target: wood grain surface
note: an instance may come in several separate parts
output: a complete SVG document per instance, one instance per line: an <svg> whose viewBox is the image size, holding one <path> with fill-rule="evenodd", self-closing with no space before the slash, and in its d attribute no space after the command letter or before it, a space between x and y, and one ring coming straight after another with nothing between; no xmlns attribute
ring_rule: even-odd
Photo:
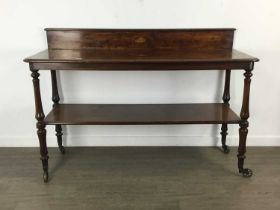
<svg viewBox="0 0 280 210"><path fill-rule="evenodd" d="M238 124L240 120L239 116L234 113L227 105L217 103L213 104L60 104L55 106L53 110L49 113L45 119L46 124L72 124L84 125L129 124L204 124L209 124L234 123Z"/></svg>

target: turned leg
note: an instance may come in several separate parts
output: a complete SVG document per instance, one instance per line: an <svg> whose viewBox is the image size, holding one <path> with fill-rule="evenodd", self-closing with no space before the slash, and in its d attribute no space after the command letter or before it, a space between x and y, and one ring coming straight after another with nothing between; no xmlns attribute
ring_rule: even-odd
<svg viewBox="0 0 280 210"><path fill-rule="evenodd" d="M223 96L223 101L225 105L229 106L230 96L230 82L231 70L226 70L225 79L224 91ZM222 148L224 153L227 154L230 152L229 148L226 144L226 137L228 133L227 134L228 129L228 125L225 123L226 124L222 124L221 130L221 134L220 132L222 139L221 137Z"/></svg>
<svg viewBox="0 0 280 210"><path fill-rule="evenodd" d="M242 121L240 124L239 135L239 139L238 156L237 154L238 160L238 165L239 173L240 173L245 177L251 177L253 174L252 170L247 168L244 168L244 161L246 157L245 155L246 151L246 142L248 131L248 121Z"/></svg>
<svg viewBox="0 0 280 210"><path fill-rule="evenodd" d="M59 104L60 98L58 92L57 83L56 72L55 70L51 70L51 74L52 88L52 95L53 107L54 107ZM63 154L65 154L65 149L62 144L62 138L63 132L62 134L62 129L61 125L56 125L55 128L57 139L58 144L60 152Z"/></svg>
<svg viewBox="0 0 280 210"><path fill-rule="evenodd" d="M228 154L230 151L229 147L226 145L226 137L228 133L227 130L228 132L228 125L226 124L222 124L221 131L221 133L220 133L222 137L221 140L223 152L226 154Z"/></svg>
<svg viewBox="0 0 280 210"><path fill-rule="evenodd" d="M37 134L39 139L40 147L40 152L43 168L43 176L44 182L48 182L48 153L46 141L46 132L44 119L45 117L43 110L42 104L40 91L39 76L38 70L32 70L31 68L32 73L31 75L33 78L34 95L35 99L35 108L36 112L35 117L37 120Z"/></svg>
<svg viewBox="0 0 280 210"><path fill-rule="evenodd" d="M239 132L239 139L238 156L237 154L238 160L238 165L239 173L240 173L245 177L251 177L253 174L252 170L247 168L244 168L244 161L246 157L245 155L246 151L246 142L248 131L249 121L248 123L249 113L249 104L250 86L252 74L252 69L248 70L245 70L244 77L245 75L244 84L243 101L240 115L241 119L240 124L239 122L240 127Z"/></svg>
<svg viewBox="0 0 280 210"><path fill-rule="evenodd" d="M62 132L62 128L61 125L56 125L55 128L57 139L58 144L60 152L63 154L65 154L65 149L62 144L62 134L63 136Z"/></svg>
<svg viewBox="0 0 280 210"><path fill-rule="evenodd" d="M43 172L44 172L43 175L44 182L47 182L48 180L48 154L46 140L46 133L45 124L41 122L37 122L37 133L39 140L40 146L41 162L42 160Z"/></svg>

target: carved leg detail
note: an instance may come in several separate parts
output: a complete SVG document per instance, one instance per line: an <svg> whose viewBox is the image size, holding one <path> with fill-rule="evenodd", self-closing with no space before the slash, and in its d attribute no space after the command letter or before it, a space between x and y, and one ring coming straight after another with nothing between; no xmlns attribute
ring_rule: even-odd
<svg viewBox="0 0 280 210"><path fill-rule="evenodd" d="M244 121L240 123L239 135L239 139L238 156L237 154L238 160L238 165L239 173L240 173L245 177L251 177L253 174L252 170L247 168L244 168L244 161L246 157L245 155L246 151L246 142L248 131L248 121Z"/></svg>
<svg viewBox="0 0 280 210"><path fill-rule="evenodd" d="M57 139L58 144L60 152L63 154L65 154L65 149L63 145L62 144L62 138L63 132L62 134L62 129L61 125L56 125L55 127Z"/></svg>
<svg viewBox="0 0 280 210"><path fill-rule="evenodd" d="M228 68L225 72L225 82L224 86L223 101L225 105L229 106L230 96L230 84L231 70L229 69ZM227 134L228 129L228 125L225 123L223 123L221 129L221 134L220 132L222 139L221 137L222 148L224 153L227 154L230 152L229 148L226 144L226 137L228 133Z"/></svg>
<svg viewBox="0 0 280 210"><path fill-rule="evenodd" d="M33 79L33 83L35 102L35 117L37 120L37 125L36 123L37 130L37 134L39 139L40 149L41 160L42 162L44 174L43 173L44 182L48 182L48 153L46 141L46 131L45 127L46 125L44 121L45 116L43 110L42 102L41 99L40 88L39 75L38 70L33 70L32 66L30 66L31 71L32 71L31 75Z"/></svg>
<svg viewBox="0 0 280 210"><path fill-rule="evenodd" d="M242 106L240 114L241 122L239 123L240 127L239 132L239 139L238 156L237 154L238 160L238 165L239 173L240 173L245 177L251 177L253 174L252 170L248 169L249 168L244 168L244 161L246 157L245 155L246 151L246 142L248 131L248 125L249 127L248 119L250 115L249 112L249 104L250 86L252 74L252 69L245 69L244 77L245 76L244 82L243 99Z"/></svg>
<svg viewBox="0 0 280 210"><path fill-rule="evenodd" d="M222 140L221 138L223 152L226 154L228 154L230 151L229 147L226 145L226 137L228 133L227 130L228 132L228 128L227 124L222 124L221 131L221 133L220 133L222 137Z"/></svg>
<svg viewBox="0 0 280 210"><path fill-rule="evenodd" d="M52 88L52 95L53 107L54 107L59 104L60 99L58 91L57 81L56 72L55 70L51 70L51 74ZM58 144L60 152L63 154L65 154L65 149L62 144L62 129L61 125L56 125L55 128L57 139Z"/></svg>
<svg viewBox="0 0 280 210"><path fill-rule="evenodd" d="M43 172L44 172L43 175L44 182L48 182L48 157L49 159L48 153L46 141L46 131L44 122L37 122L37 132L39 140L40 146L41 162L42 160Z"/></svg>

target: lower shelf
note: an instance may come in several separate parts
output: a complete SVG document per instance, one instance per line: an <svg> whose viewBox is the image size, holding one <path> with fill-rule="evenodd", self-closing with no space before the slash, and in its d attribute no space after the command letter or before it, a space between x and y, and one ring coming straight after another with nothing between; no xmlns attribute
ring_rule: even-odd
<svg viewBox="0 0 280 210"><path fill-rule="evenodd" d="M111 125L156 124L221 124L223 123L236 124L240 122L240 117L233 112L229 107L221 103L212 103L210 104L62 104L56 105L46 117L45 120L46 124L85 125Z"/></svg>

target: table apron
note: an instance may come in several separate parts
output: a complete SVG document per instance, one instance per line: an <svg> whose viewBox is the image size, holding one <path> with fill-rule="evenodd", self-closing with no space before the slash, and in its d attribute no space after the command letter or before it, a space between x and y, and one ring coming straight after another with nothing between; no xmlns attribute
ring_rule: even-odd
<svg viewBox="0 0 280 210"><path fill-rule="evenodd" d="M148 70L153 71L153 70L157 71L164 70L222 70L229 69L233 70L244 69L253 69L254 62L250 61L236 61L234 62L199 62L177 63L172 62L154 63L141 63L143 62L135 63L125 63L121 62L107 63L94 63L64 62L30 62L30 70L107 70L111 71L132 70Z"/></svg>

